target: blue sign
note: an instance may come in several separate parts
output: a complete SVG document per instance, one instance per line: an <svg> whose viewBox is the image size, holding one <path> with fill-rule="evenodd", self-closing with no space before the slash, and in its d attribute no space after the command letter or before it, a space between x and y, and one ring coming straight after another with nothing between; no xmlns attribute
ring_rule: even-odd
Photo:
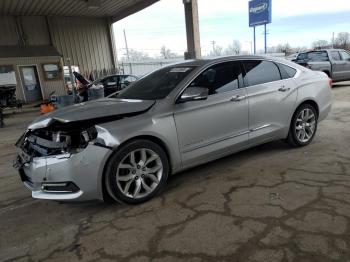
<svg viewBox="0 0 350 262"><path fill-rule="evenodd" d="M253 1L249 1L249 25L250 27L260 25L271 23L271 15L272 11L271 6L271 0L251 0Z"/></svg>

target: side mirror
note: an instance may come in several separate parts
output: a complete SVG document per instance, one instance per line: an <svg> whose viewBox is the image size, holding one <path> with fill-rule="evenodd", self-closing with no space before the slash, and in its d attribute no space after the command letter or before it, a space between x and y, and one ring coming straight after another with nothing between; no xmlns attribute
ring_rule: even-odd
<svg viewBox="0 0 350 262"><path fill-rule="evenodd" d="M180 103L186 102L189 101L194 101L203 100L207 99L209 91L208 88L200 87L189 87L185 89L178 101Z"/></svg>
<svg viewBox="0 0 350 262"><path fill-rule="evenodd" d="M108 81L107 86L114 86L118 84L115 82L109 82Z"/></svg>

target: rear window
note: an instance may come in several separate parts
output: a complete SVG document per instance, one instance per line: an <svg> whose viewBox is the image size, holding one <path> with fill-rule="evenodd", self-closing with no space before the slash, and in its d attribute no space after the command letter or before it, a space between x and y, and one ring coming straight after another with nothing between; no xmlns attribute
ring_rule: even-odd
<svg viewBox="0 0 350 262"><path fill-rule="evenodd" d="M293 68L286 65L277 63L278 67L279 67L282 78L283 79L293 78L295 75L297 71L297 70Z"/></svg>
<svg viewBox="0 0 350 262"><path fill-rule="evenodd" d="M246 74L244 77L245 83L250 86L266 83L281 80L281 76L278 68L277 65L272 62L267 61L251 60L247 60L243 62Z"/></svg>
<svg viewBox="0 0 350 262"><path fill-rule="evenodd" d="M338 61L342 60L341 59L340 55L338 51L332 51L331 54L332 59Z"/></svg>

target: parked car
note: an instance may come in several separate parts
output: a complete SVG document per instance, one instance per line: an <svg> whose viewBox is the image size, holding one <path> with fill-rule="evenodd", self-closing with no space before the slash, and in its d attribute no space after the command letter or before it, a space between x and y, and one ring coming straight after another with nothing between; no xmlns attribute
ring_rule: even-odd
<svg viewBox="0 0 350 262"><path fill-rule="evenodd" d="M105 96L107 96L123 89L129 85L133 82L134 82L138 79L136 76L132 75L112 75L96 80L90 84L92 85L99 85L99 84L104 86Z"/></svg>
<svg viewBox="0 0 350 262"><path fill-rule="evenodd" d="M350 53L344 50L340 49L327 49L323 50L320 50L301 53L298 54L297 58L293 61L312 70L321 71L327 74L334 82L350 80Z"/></svg>
<svg viewBox="0 0 350 262"><path fill-rule="evenodd" d="M60 200L112 199L125 203L137 204L153 198L164 187L169 176L184 170L260 144L284 138L290 145L297 147L306 146L313 140L319 122L327 116L331 107L331 93L329 77L321 72L315 72L284 59L268 58L257 56L237 56L220 58L212 60L195 60L165 67L142 78L129 87L107 98L71 106L41 117L34 121L17 143L19 153L16 164L23 182L31 189L33 198Z"/></svg>

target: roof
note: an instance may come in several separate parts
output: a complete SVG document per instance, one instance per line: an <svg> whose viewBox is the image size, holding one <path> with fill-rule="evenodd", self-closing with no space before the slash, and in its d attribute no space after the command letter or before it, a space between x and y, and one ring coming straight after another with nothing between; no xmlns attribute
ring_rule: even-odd
<svg viewBox="0 0 350 262"><path fill-rule="evenodd" d="M255 59L266 59L266 57L265 56L253 55L237 55L235 56L226 56L214 58L199 59L191 60L187 60L184 62L182 62L174 64L168 65L171 66L202 66L212 62L217 62L229 60L236 60ZM272 57L268 57L269 59Z"/></svg>
<svg viewBox="0 0 350 262"><path fill-rule="evenodd" d="M102 17L111 18L114 22L139 11L149 6L158 1L159 0L0 0L0 15L17 15L40 16L61 16L84 17Z"/></svg>
<svg viewBox="0 0 350 262"><path fill-rule="evenodd" d="M22 57L60 57L61 55L54 46L42 46L38 45L40 46L27 46L23 47L15 46L1 46L0 51L0 58Z"/></svg>

